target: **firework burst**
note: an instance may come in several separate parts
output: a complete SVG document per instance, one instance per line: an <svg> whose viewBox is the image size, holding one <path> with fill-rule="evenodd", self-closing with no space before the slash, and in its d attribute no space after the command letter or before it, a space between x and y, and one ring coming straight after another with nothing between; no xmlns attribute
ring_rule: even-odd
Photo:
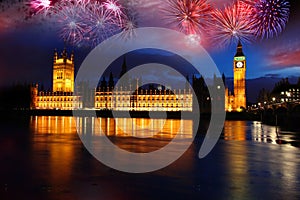
<svg viewBox="0 0 300 200"><path fill-rule="evenodd" d="M249 20L252 12L253 12L253 7L241 1L235 1L232 5L226 6L224 10L216 9L213 11L212 16L210 32L210 36L216 44L223 46L230 44L235 43L240 40L244 43L249 43L253 41L255 37L255 30L251 27L253 27L251 20Z"/></svg>
<svg viewBox="0 0 300 200"><path fill-rule="evenodd" d="M87 15L87 11L86 6L85 4L78 4L76 3L63 1L58 4L53 11L54 14L55 12L55 20L57 21L60 28L60 36L67 42L68 42L73 45L78 45L83 41L86 29L87 29L85 21L86 20L82 17Z"/></svg>
<svg viewBox="0 0 300 200"><path fill-rule="evenodd" d="M253 1L247 1L247 3L253 7L253 11L251 17L252 22L253 20L253 24L252 28L256 30L256 33L258 37L263 38L271 38L275 36L278 36L284 29L289 18L290 10L290 5L289 1L285 0L255 0Z"/></svg>
<svg viewBox="0 0 300 200"><path fill-rule="evenodd" d="M127 13L126 11L125 16L122 23L122 33L121 35L123 39L128 39L134 37L136 35L135 30L138 26L137 18L137 14L133 11L131 10L127 10Z"/></svg>
<svg viewBox="0 0 300 200"><path fill-rule="evenodd" d="M28 5L29 5L31 14L34 15L41 13L43 13L47 14L48 10L52 7L52 1L50 0L33 0L31 1L30 1Z"/></svg>
<svg viewBox="0 0 300 200"><path fill-rule="evenodd" d="M129 12L129 7L133 7L127 3L132 2L132 0L52 0L25 0L25 4L18 2L21 0L12 0L10 1L6 0L5 5L0 1L3 10L4 9L12 4L17 4L24 7L24 19L30 19L30 22L37 22L42 24L48 28L58 29L59 35L65 42L75 46L80 46L92 47L97 45L109 37L120 32L124 32L124 37L130 37L134 35L134 30L137 26L135 16L131 10Z"/></svg>
<svg viewBox="0 0 300 200"><path fill-rule="evenodd" d="M104 7L105 6L107 10L112 12L116 18L118 18L121 23L124 15L123 11L123 7L121 5L118 1L119 0L108 0L104 3Z"/></svg>
<svg viewBox="0 0 300 200"><path fill-rule="evenodd" d="M86 21L87 28L86 32L85 37L88 38L93 45L96 45L121 30L122 24L117 16L109 10L107 9L105 5L96 3L95 4L91 4L88 10L89 13L88 13Z"/></svg>
<svg viewBox="0 0 300 200"><path fill-rule="evenodd" d="M167 8L163 10L166 15L167 20L169 24L174 25L182 32L186 34L197 34L201 33L202 29L205 27L206 21L210 15L211 10L211 6L207 3L207 0L167 0L167 2L168 8Z"/></svg>

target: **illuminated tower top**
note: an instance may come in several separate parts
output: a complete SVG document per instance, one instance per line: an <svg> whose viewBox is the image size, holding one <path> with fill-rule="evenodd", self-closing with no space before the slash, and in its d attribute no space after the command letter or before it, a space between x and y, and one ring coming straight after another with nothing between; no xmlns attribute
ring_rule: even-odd
<svg viewBox="0 0 300 200"><path fill-rule="evenodd" d="M73 92L74 90L74 53L72 52L69 58L67 52L65 47L59 58L57 51L55 50L54 54L53 67L53 92Z"/></svg>

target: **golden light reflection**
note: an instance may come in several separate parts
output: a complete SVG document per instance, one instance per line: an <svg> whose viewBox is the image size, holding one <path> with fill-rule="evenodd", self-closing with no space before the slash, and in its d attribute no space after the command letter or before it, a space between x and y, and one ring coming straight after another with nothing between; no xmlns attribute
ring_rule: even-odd
<svg viewBox="0 0 300 200"><path fill-rule="evenodd" d="M104 134L108 136L130 137L143 138L161 138L170 139L174 138L178 133L181 138L192 138L192 128L193 124L192 120L187 120L169 119L165 120L161 119L132 118L95 118L90 122L93 122L92 134L95 136L101 136ZM76 120L80 127L84 124L85 128L91 125L84 123L84 119L81 118ZM81 128L79 129L84 131L79 134L85 134L89 128L84 129Z"/></svg>
<svg viewBox="0 0 300 200"><path fill-rule="evenodd" d="M232 140L241 141L246 140L246 136L247 126L246 121L225 121L224 128L224 140Z"/></svg>
<svg viewBox="0 0 300 200"><path fill-rule="evenodd" d="M32 118L31 119L31 124L34 126L35 134L72 134L76 133L76 129L75 122L73 118L74 117L58 116L36 116Z"/></svg>
<svg viewBox="0 0 300 200"><path fill-rule="evenodd" d="M56 116L35 116L31 118L31 127L34 133L33 138L33 148L35 153L33 159L38 163L42 163L43 167L38 167L34 170L42 177L46 176L51 181L47 184L53 185L55 183L66 184L70 182L72 178L72 168L76 155L77 145L81 145L80 140L76 140L77 138L76 130L74 121L72 117Z"/></svg>
<svg viewBox="0 0 300 200"><path fill-rule="evenodd" d="M247 148L244 143L230 143L232 144L225 147L227 147L225 155L226 155L226 166L229 170L230 175L230 179L228 181L229 188L233 188L232 193L233 191L235 197L242 196L247 192L247 188L242 187L248 182L247 171L247 159L245 155L247 154ZM242 141L246 140L246 130L247 126L246 121L225 121L224 128L224 140Z"/></svg>
<svg viewBox="0 0 300 200"><path fill-rule="evenodd" d="M225 145L225 151L224 153L226 162L224 167L227 169L223 169L229 172L229 177L227 181L228 186L231 190L232 196L242 200L244 196L249 193L249 188L245 187L245 185L249 185L249 176L248 172L249 168L247 153L248 155L248 147L245 141L247 138L247 121L225 121L224 128L224 140L228 140L230 143L229 145Z"/></svg>
<svg viewBox="0 0 300 200"><path fill-rule="evenodd" d="M237 199L243 199L249 192L250 188L249 188L245 186L249 185L250 180L249 173L249 164L247 154L248 156L248 146L244 143L246 142L240 142L232 141L229 145L225 145L225 150L224 154L226 162L224 164L224 170L228 172L228 179L226 182L231 192L231 196L236 198ZM241 141L244 138L240 137Z"/></svg>
<svg viewBox="0 0 300 200"><path fill-rule="evenodd" d="M73 142L82 145L77 135L76 123L80 135L90 135L94 137L99 137L110 136L110 140L113 138L113 143L119 147L134 152L147 152L154 151L163 147L166 145L176 136L183 139L190 139L193 135L193 120L167 119L126 118L104 118L82 117L72 118L74 117L52 116L40 116L36 117L32 117L31 122L32 130L34 130L34 139L36 148L41 149L47 149L51 154L50 158L54 159L51 163L51 169L53 166L53 173L60 163L64 163L75 156L73 146L68 145ZM65 172L64 174L69 174Z"/></svg>

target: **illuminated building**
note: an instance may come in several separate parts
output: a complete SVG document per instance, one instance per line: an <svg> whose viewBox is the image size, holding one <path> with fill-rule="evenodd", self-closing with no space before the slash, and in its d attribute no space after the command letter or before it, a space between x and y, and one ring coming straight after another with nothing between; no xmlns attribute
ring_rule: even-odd
<svg viewBox="0 0 300 200"><path fill-rule="evenodd" d="M192 93L190 89L173 90L160 88L143 90L144 89L137 89L134 93L121 86L120 89L114 87L114 81L111 73L108 83L108 87L106 87L107 84L104 77L101 83L101 88L96 89L94 95L94 101L93 108L97 110L142 111L192 111L193 105L193 100ZM38 91L38 86L37 84L31 87L31 109L54 109L65 110L80 109L85 107L81 96L73 96L74 88L74 57L73 52L69 59L65 48L60 58L55 50L54 54L53 73L53 91L49 92L45 91ZM120 75L120 77L126 74L127 69L125 57ZM132 87L137 88L138 80L137 84Z"/></svg>
<svg viewBox="0 0 300 200"><path fill-rule="evenodd" d="M259 97L260 102L277 103L292 102L296 102L300 100L300 77L297 84L291 84L288 79L289 78L284 78L286 79L283 79L279 82L275 84L275 86L270 94L267 95L266 94L267 98L261 98L262 94Z"/></svg>
<svg viewBox="0 0 300 200"><path fill-rule="evenodd" d="M74 55L72 52L69 60L68 58L66 50L65 48L62 53L61 59L60 57L59 59L58 54L56 50L54 54L53 73L53 92L69 92L73 93L74 91Z"/></svg>
<svg viewBox="0 0 300 200"><path fill-rule="evenodd" d="M193 98L191 90L186 83L186 89L181 89L173 90L164 88L160 86L156 88L143 89L139 87L143 85L139 82L142 79L132 79L126 76L127 68L125 56L124 58L120 75L119 79L122 77L123 82L118 84L119 88L115 87L114 86L113 76L111 72L108 82L105 81L105 77L101 82L101 86L97 88L95 95L95 103L94 108L98 110L107 110L130 111L187 111L191 112L193 109ZM136 90L131 90L134 88ZM129 91L127 88L128 85Z"/></svg>
<svg viewBox="0 0 300 200"><path fill-rule="evenodd" d="M92 101L82 100L87 95L77 96L73 96L74 88L74 55L72 52L69 58L65 48L60 57L55 50L53 60L53 91L39 91L38 85L31 86L31 109L50 109L67 110L88 108L98 110L138 111L185 111L192 112L195 104L195 98L193 101L193 95L191 89L186 85L185 89L179 89L173 90L161 87L144 89L138 79L135 84L130 84L131 77L122 77L126 75L127 67L125 57L121 70L120 77L127 83L119 84L119 88L115 87L113 76L110 73L109 81L106 82L105 77L102 77L101 86L92 90L91 97ZM225 110L230 112L235 111L241 112L246 106L246 86L245 82L246 70L246 59L242 49L241 43L239 42L233 63L234 79L234 89L232 94L226 87L225 100ZM193 76L193 87L198 99L201 111L210 112L209 97L203 78L198 79ZM129 89L126 89L126 85L129 85ZM220 89L219 84L216 89ZM134 91L130 89L136 88ZM216 83L216 77L214 79Z"/></svg>
<svg viewBox="0 0 300 200"><path fill-rule="evenodd" d="M292 86L285 91L281 91L280 94L279 98L281 102L290 102L299 101L300 99L300 89L299 89L300 87L296 85L290 85Z"/></svg>
<svg viewBox="0 0 300 200"><path fill-rule="evenodd" d="M234 79L234 83L233 88L234 86L233 95L226 87L225 96L225 110L231 112L231 111L240 112L244 109L246 109L246 58L243 52L242 48L242 44L239 42L237 47L237 51L235 56L234 57L233 65Z"/></svg>
<svg viewBox="0 0 300 200"><path fill-rule="evenodd" d="M74 88L74 54L72 53L69 59L67 53L65 48L59 58L57 51L54 52L53 67L53 90L50 92L42 91L38 91L38 86L37 84L31 87L31 109L49 109L70 110L75 109L82 108L82 103L79 96L73 96Z"/></svg>
<svg viewBox="0 0 300 200"><path fill-rule="evenodd" d="M192 111L193 105L193 101L191 89L187 90L186 89L180 90L154 89L144 90L140 89L135 91L132 95L130 91L122 90L123 89L118 90L117 88L113 91L96 91L95 100L95 109L102 109L126 111Z"/></svg>

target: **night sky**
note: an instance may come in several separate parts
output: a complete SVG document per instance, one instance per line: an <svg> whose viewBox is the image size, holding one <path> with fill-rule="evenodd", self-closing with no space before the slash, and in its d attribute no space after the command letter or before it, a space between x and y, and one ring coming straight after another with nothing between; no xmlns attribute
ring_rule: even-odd
<svg viewBox="0 0 300 200"><path fill-rule="evenodd" d="M33 18L28 20L24 20L24 14L18 10L19 4L14 4L8 7L2 7L0 18L0 86L8 85L19 82L25 82L29 83L34 82L44 83L46 85L51 84L53 52L55 48L59 51L63 50L64 43L58 35L54 24L50 24L46 21L40 21ZM298 12L300 8L300 1L290 1L291 5L291 11L290 18L285 30L277 37L256 42L252 44L244 44L244 52L247 58L247 78L252 79L266 76L271 77L277 77L300 76L300 13ZM139 27L155 26L156 27L166 27L160 17L161 15L159 7L165 2L162 0L140 0L138 7L138 23ZM221 73L224 72L227 77L233 77L232 66L232 62L236 46L235 44L222 49L216 49L206 41L205 47L217 65ZM74 50L76 57L75 63L77 70L85 57L91 49L74 47L67 45L69 50ZM231 0L210 0L216 7L222 7ZM128 65L135 65L140 62L132 61L139 59L128 56ZM155 55L159 58L173 58L175 57L162 53ZM144 59L148 54L153 56L153 52L144 51L143 54L137 53ZM121 64L121 59L116 62L117 66ZM188 74L193 72L183 70L184 73ZM2 5L6 4L1 1ZM172 62L176 62L175 58Z"/></svg>

